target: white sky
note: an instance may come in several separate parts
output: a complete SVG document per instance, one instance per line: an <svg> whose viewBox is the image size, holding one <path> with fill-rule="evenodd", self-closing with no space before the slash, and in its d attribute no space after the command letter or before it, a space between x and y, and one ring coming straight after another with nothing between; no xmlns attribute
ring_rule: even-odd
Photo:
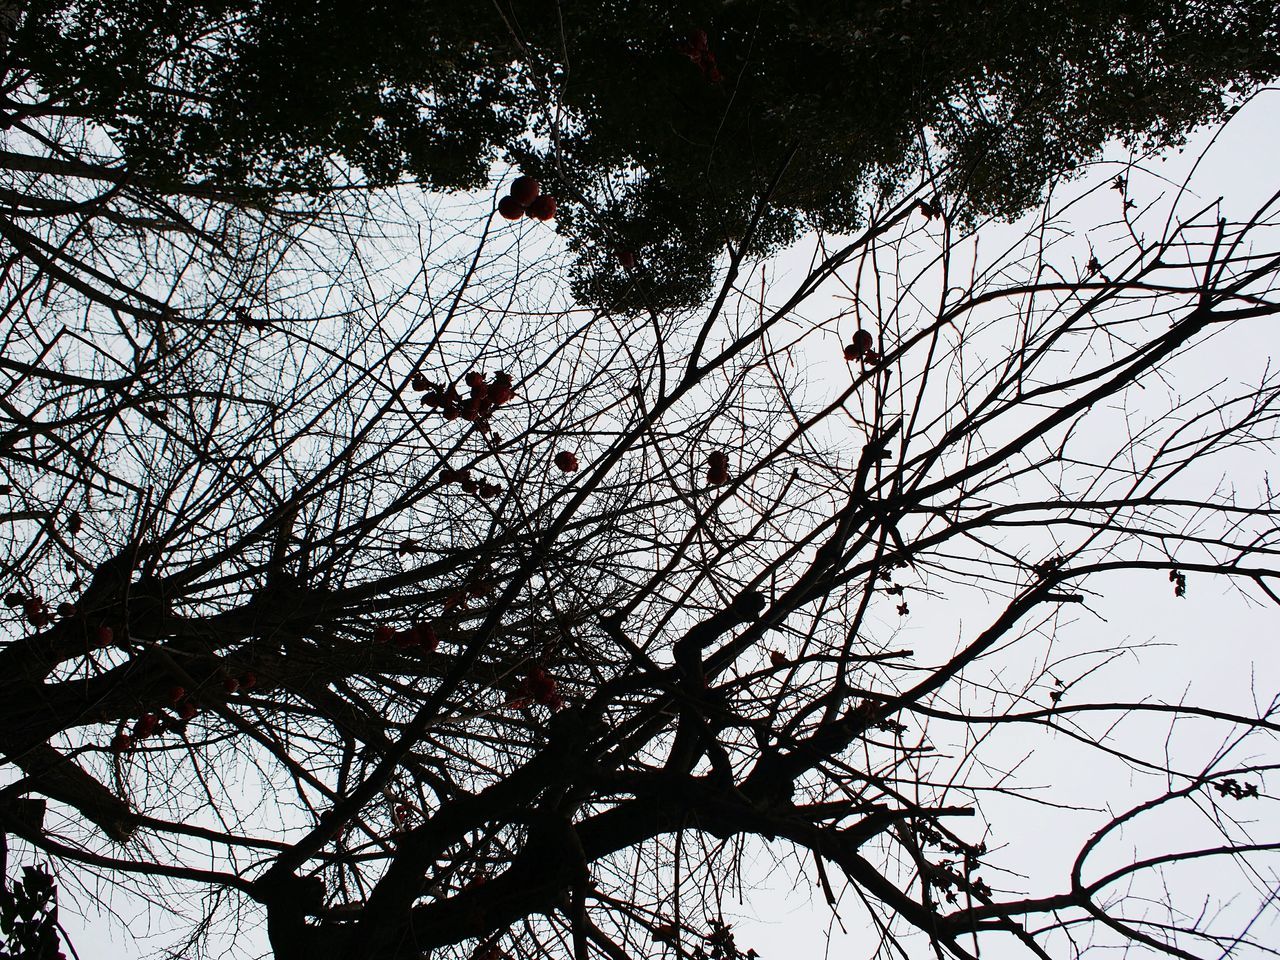
<svg viewBox="0 0 1280 960"><path fill-rule="evenodd" d="M1208 577L1192 576L1186 600L1170 602L1170 585L1159 575L1093 580L1087 586L1103 593L1061 630L1063 649L1102 649L1151 642L1166 645L1120 659L1089 679L1079 698L1102 701L1146 696L1168 702L1185 701L1248 712L1280 690L1280 618L1275 610L1250 603ZM746 876L752 892L735 925L740 948L754 947L765 960L831 957L854 960L873 955L876 942L860 906L850 896L840 909L849 934L832 930L831 913L820 901L811 860L770 871L768 857L760 857ZM1276 161L1280 154L1280 93L1264 93L1243 109L1201 161L1193 184L1205 203L1221 194L1227 218L1243 216L1280 185ZM1065 815L1050 826L1039 806L1002 797L986 802L991 847L1007 844L1022 851L1021 867L1031 880L987 872L993 888L1044 893L1066 890L1069 865L1079 840L1060 824L1074 820L1082 830L1089 816ZM1025 761L1017 774L1024 783L1052 785L1054 800L1123 807L1134 797L1153 796L1161 788L1063 742L1061 752L1041 750ZM79 918L75 904L65 902L60 916L84 959L123 960L150 953L160 942L137 944L126 938L119 925L91 915ZM1228 354L1206 351L1206 368L1245 380L1276 352L1273 319L1258 324L1243 355L1238 336ZM948 642L935 635L963 620L972 630L986 612L975 606L968 618L963 611L913 601L913 615L902 630L905 645ZM1141 201L1173 189L1159 177L1177 184L1208 140L1200 134L1185 151L1131 175L1131 193ZM1096 863L1121 862L1134 852L1155 853L1154 843L1169 843L1180 826L1163 821L1154 838L1138 829L1107 849ZM1213 752L1222 728L1184 723L1173 732L1170 749L1183 757ZM1196 913L1201 893L1215 894L1215 868L1208 864L1197 876L1179 876L1172 890ZM813 359L814 390L838 389L847 375L842 362ZM1084 250L1087 227L1115 213L1089 203L1075 210L1079 249ZM1014 740L999 743L995 756L1019 762L1027 751ZM1255 456L1240 464L1240 475L1253 481L1265 465ZM916 937L907 948L911 960L932 955L925 940ZM124 915L137 934L159 933L138 925L145 912L141 907ZM262 932L245 930L236 947L251 953ZM1280 942L1273 913L1260 939ZM1257 815L1275 820L1272 800L1257 801ZM1142 732L1163 741L1167 724ZM1103 191L1096 202L1115 205L1115 194ZM1100 168L1098 176L1109 178L1113 172ZM808 261L797 254L798 271Z"/></svg>
<svg viewBox="0 0 1280 960"><path fill-rule="evenodd" d="M1280 690L1280 611L1245 599L1224 580L1192 575L1186 599L1171 603L1171 587L1163 574L1126 575L1088 581L1089 589L1102 592L1058 634L1069 649L1106 649L1122 645L1161 644L1122 658L1067 695L1095 702L1147 699L1260 713ZM1125 172L1126 152L1115 148L1083 184L1128 172L1131 194L1141 205L1163 196L1166 204L1199 157L1190 196L1181 204L1186 211L1223 197L1222 214L1229 219L1244 218L1280 188L1280 91L1266 91L1244 107L1209 147L1211 130L1198 133L1183 151ZM768 858L761 858L750 878L760 884L737 923L738 945L757 949L764 960L832 957L853 960L873 956L878 940L855 896L847 896L840 909L847 936L821 898L812 862L770 871ZM984 800L983 811L992 826L988 846L1008 845L1020 853L1014 865L1027 879L983 871L992 888L1034 895L1069 891L1069 872L1081 840L1098 824L1096 815L1047 816L1040 806L1003 797ZM1031 753L1011 735L986 756L1019 761L1018 782L1051 786L1054 800L1117 810L1162 792L1161 783L1132 778L1127 768L1059 738L1050 749ZM1272 317L1244 332L1234 331L1226 347L1204 352L1206 378L1255 379L1275 354L1280 340ZM1089 861L1086 880L1134 858L1175 850L1179 841L1189 842L1196 817L1163 818L1155 829L1132 829ZM1175 900L1191 915L1236 887L1219 888L1224 875L1213 862L1203 861L1170 880ZM1171 756L1208 758L1219 746L1224 727L1182 720L1169 737ZM912 601L913 617L902 633L903 646L923 645L934 629L955 630L956 609ZM1089 257L1086 239L1093 224L1115 219L1116 194L1105 190L1072 212L1081 264ZM1241 457L1225 471L1228 481L1239 480L1246 500L1263 471L1280 466L1275 449ZM1274 801L1265 799L1230 812L1278 823ZM1252 931L1263 943L1280 944L1274 908ZM1148 724L1138 738L1158 747L1173 724ZM934 956L925 938L915 936L906 947L911 960ZM828 364L831 391L847 381L842 362ZM1023 948L991 950L993 939L982 952L986 957L1025 956ZM1280 858L1273 858L1269 885L1280 892ZM1012 243L1023 232L1022 224L1002 228ZM986 622L975 608L968 636ZM1245 898L1239 906L1250 917L1258 900ZM1232 955L1243 960L1262 951L1242 949ZM1080 188L1069 183L1059 194L1068 196ZM798 253L797 271L808 261Z"/></svg>

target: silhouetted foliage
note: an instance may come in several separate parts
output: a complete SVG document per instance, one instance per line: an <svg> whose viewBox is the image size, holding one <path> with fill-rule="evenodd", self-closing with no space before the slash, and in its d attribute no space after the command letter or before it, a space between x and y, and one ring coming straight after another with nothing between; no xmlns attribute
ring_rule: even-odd
<svg viewBox="0 0 1280 960"><path fill-rule="evenodd" d="M0 879L0 960L65 960L65 955L60 951L57 927L56 889L53 879L45 870L35 866L24 866L20 880Z"/></svg>
<svg viewBox="0 0 1280 960"><path fill-rule="evenodd" d="M440 189L480 188L496 160L510 162L541 178L562 200L558 225L577 254L573 288L583 302L641 309L695 304L709 289L719 252L748 238L752 253L769 252L812 226L845 233L864 224L868 201L893 193L932 155L932 192L957 197L968 216L1012 215L1035 205L1045 184L1119 136L1176 145L1189 128L1223 114L1225 91L1249 88L1280 73L1280 43L1270 0L1065 0L1049 3L990 0L902 0L898 2L626 2L398 3L100 0L28 2L9 51L17 76L32 79L48 99L7 107L16 118L44 111L88 116L109 128L130 172L172 186L191 184L253 196L326 189L354 174L378 186L406 177Z"/></svg>

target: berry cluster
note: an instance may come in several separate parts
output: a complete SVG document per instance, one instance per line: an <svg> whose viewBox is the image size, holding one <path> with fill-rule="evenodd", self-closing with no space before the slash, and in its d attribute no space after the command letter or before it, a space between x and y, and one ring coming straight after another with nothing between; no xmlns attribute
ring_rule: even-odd
<svg viewBox="0 0 1280 960"><path fill-rule="evenodd" d="M709 49L706 31L696 28L687 38L677 44L677 50L697 66L706 80L711 83L719 83L724 79L718 68L715 55Z"/></svg>
<svg viewBox="0 0 1280 960"><path fill-rule="evenodd" d="M497 372L491 383L487 381L484 372L471 370L463 379L468 391L468 396L464 397L455 385L442 386L428 380L421 374L417 374L412 378L411 385L414 390L424 393L422 404L440 410L445 419L450 422L459 418L476 423L481 431L487 433L489 429L488 418L495 410L515 397L513 378L504 371Z"/></svg>
<svg viewBox="0 0 1280 960"><path fill-rule="evenodd" d="M557 691L557 682L541 667L535 667L522 679L515 689L514 696L507 705L512 708L527 709L536 703L547 707L553 711L558 711L563 708L564 702Z"/></svg>
<svg viewBox="0 0 1280 960"><path fill-rule="evenodd" d="M707 457L708 468L707 481L710 486L719 486L728 482L729 478L728 467L729 463L727 454L720 451L714 451Z"/></svg>
<svg viewBox="0 0 1280 960"><path fill-rule="evenodd" d="M177 715L177 719L171 718L161 710L144 712L135 722L131 733L119 733L111 740L110 749L118 754L129 749L138 742L158 732L169 730L179 731L185 728L185 724L198 714L199 707L194 697L182 685L174 685L166 691L166 703ZM246 670L238 675L226 675L222 681L223 690L228 694L255 689L259 681L254 672Z"/></svg>
<svg viewBox="0 0 1280 960"><path fill-rule="evenodd" d="M26 621L40 630L46 627L53 620L45 599L37 595L29 596L21 593L11 592L4 597L4 604L11 609L21 607ZM111 626L104 624L92 629L87 635L92 641L92 648L99 648L111 645L115 637L115 632ZM64 619L75 618L79 612L75 604L65 601L58 604L55 611L58 616Z"/></svg>
<svg viewBox="0 0 1280 960"><path fill-rule="evenodd" d="M406 630L398 631L387 625L378 626L374 632L374 641L381 644L392 643L402 649L419 648L428 653L434 653L438 647L439 638L434 626L428 623L420 623L412 626Z"/></svg>
<svg viewBox="0 0 1280 960"><path fill-rule="evenodd" d="M162 721L161 715L155 712L148 711L138 718L132 729L132 734L120 733L114 736L110 744L110 749L114 752L119 753L129 749L136 743L167 727ZM194 705L190 714L194 717ZM190 717L183 716L184 721Z"/></svg>
<svg viewBox="0 0 1280 960"><path fill-rule="evenodd" d="M160 716L153 712L146 712L134 723L131 741L136 742L151 736L160 726ZM118 735L113 741L113 747L123 738L129 735Z"/></svg>
<svg viewBox="0 0 1280 960"><path fill-rule="evenodd" d="M247 671L238 677L227 676L223 681L223 688L226 693L231 694L241 690L252 690L257 684L257 679L255 674L249 671Z"/></svg>
<svg viewBox="0 0 1280 960"><path fill-rule="evenodd" d="M854 334L851 342L843 348L845 360L850 362L861 361L865 364L875 363L879 358L879 354L873 349L874 339L871 333L864 329L858 329Z"/></svg>
<svg viewBox="0 0 1280 960"><path fill-rule="evenodd" d="M183 721L191 720L198 712L198 708L195 702L187 693L184 687L175 684L168 692L168 698L170 706L177 710L180 717ZM256 684L256 678L252 681Z"/></svg>
<svg viewBox="0 0 1280 960"><path fill-rule="evenodd" d="M5 605L11 609L21 607L26 621L38 629L42 629L51 622L52 616L47 607L46 601L42 597L35 595L29 597L17 592L7 594L5 598ZM61 605L58 613L63 613L64 607L70 605ZM74 607L71 607L71 614L74 614Z"/></svg>
<svg viewBox="0 0 1280 960"><path fill-rule="evenodd" d="M502 198L498 204L498 211L503 218L513 221L521 219L527 213L529 217L545 222L553 218L556 214L557 202L556 197L541 193L541 184L531 176L520 176L512 182L508 196Z"/></svg>
<svg viewBox="0 0 1280 960"><path fill-rule="evenodd" d="M491 499L501 493L503 489L501 485L485 480L478 480L472 476L470 468L454 469L446 466L440 473L440 482L446 486L453 484L460 486L464 493L475 495L486 500Z"/></svg>
<svg viewBox="0 0 1280 960"><path fill-rule="evenodd" d="M492 575L492 568L487 565L483 565L474 572L466 586L453 591L446 596L443 602L443 612L448 613L465 606L468 600L489 596L494 592L495 584Z"/></svg>

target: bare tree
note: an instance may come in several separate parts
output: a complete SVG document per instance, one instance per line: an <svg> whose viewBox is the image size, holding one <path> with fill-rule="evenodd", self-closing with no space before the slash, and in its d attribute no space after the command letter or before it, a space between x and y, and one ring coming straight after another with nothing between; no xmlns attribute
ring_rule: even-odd
<svg viewBox="0 0 1280 960"><path fill-rule="evenodd" d="M213 931L264 918L276 957L543 956L747 957L723 906L749 849L795 852L830 903L855 897L887 957L915 932L940 956L968 957L1004 939L1041 958L1117 943L1197 958L1252 944L1251 912L1272 910L1274 833L1238 814L1262 800L1276 712L1145 699L1090 701L1089 676L1104 658L1068 655L1090 599L1144 577L1167 578L1170 603L1195 579L1222 578L1265 602L1276 602L1274 497L1217 482L1217 458L1273 443L1278 383L1269 371L1252 383L1202 381L1196 359L1277 314L1277 196L1240 223L1175 202L1176 216L1150 234L1119 177L1109 251L1082 264L1058 255L1062 210L1054 207L996 258L978 254L976 226L922 185L873 206L860 236L819 241L811 263L788 281L729 247L717 298L700 312L623 314L577 309L557 288L566 260L538 224L506 225L487 199L435 201L412 192L335 194L292 212L182 186L134 183L54 123L6 154L3 432L10 618L0 658L0 743L8 776L0 811L9 840L54 864L63 892L102 882L183 918L192 956ZM998 739L1007 730L1035 750L1098 753L1159 784L1128 808L1094 816L1066 873L1018 886L1019 851L988 849L989 806L1023 788ZM1214 859L1236 895L1256 894L1243 921L1178 902L1139 910L1150 876ZM1117 832L1170 812L1217 835L1100 869L1095 858ZM1209 723L1224 746L1206 761L1170 753L1160 726L1116 724L1140 718ZM900 627L929 611L929 630L905 647Z"/></svg>

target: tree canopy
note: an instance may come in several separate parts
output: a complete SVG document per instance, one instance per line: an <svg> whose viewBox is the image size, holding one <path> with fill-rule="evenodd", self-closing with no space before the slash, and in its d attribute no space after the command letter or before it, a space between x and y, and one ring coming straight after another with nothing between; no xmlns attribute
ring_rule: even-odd
<svg viewBox="0 0 1280 960"><path fill-rule="evenodd" d="M1045 185L1116 138L1144 138L1158 146L1176 144L1191 127L1222 115L1227 94L1280 75L1280 47L1272 3L1262 0L1073 0L1007 3L996 0L918 0L903 2L509 2L346 3L50 0L26 3L8 52L19 77L26 71L50 99L18 110L82 113L107 125L130 171L162 181L271 193L324 189L352 178L381 186L406 178L440 189L475 189L489 182L498 161L542 178L562 199L558 226L577 254L573 288L583 302L646 309L694 303L709 290L718 253L749 236L754 252L770 251L811 227L848 232L864 223L868 198L892 192L930 156L931 188L974 216L1018 213L1035 204Z"/></svg>

